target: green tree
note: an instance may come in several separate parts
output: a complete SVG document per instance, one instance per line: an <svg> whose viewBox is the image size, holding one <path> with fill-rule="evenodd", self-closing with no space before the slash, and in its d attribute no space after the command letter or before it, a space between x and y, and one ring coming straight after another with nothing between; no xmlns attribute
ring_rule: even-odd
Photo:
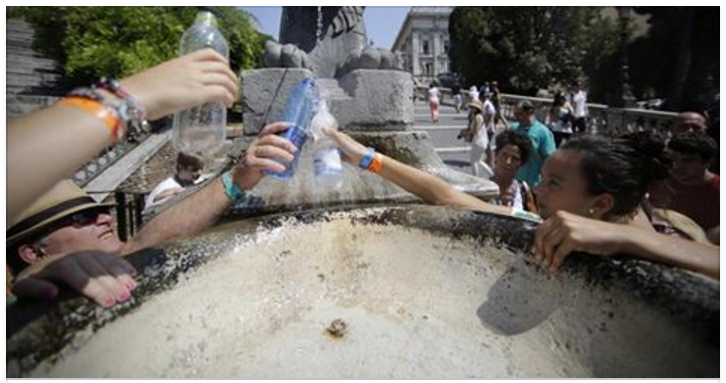
<svg viewBox="0 0 726 383"><path fill-rule="evenodd" d="M714 94L718 92L720 77L720 16L717 7L635 7L636 12L650 16L648 33L632 42L630 46L630 59L631 77L636 94L641 94L651 88L654 95L667 100L667 108L676 111L689 109L694 110L702 110L712 102Z"/></svg>
<svg viewBox="0 0 726 383"><path fill-rule="evenodd" d="M507 91L528 94L557 83L569 84L585 74L585 63L597 68L602 58L592 53L591 47L595 46L605 34L612 33L600 15L601 7L456 7L452 14L448 25L452 43L450 56L454 70L462 74L469 82L478 84L490 80L497 80ZM608 52L597 51L603 55Z"/></svg>
<svg viewBox="0 0 726 383"><path fill-rule="evenodd" d="M10 15L21 17L33 25L36 32L35 44L37 50L57 60L61 65L71 85L87 84L102 76L124 77L150 67L174 57L178 54L178 42L185 29L194 22L196 11L194 7L99 7L17 7ZM264 47L264 42L268 37L257 32L252 25L248 14L233 7L215 7L224 34L230 46L230 65L234 71L256 67Z"/></svg>

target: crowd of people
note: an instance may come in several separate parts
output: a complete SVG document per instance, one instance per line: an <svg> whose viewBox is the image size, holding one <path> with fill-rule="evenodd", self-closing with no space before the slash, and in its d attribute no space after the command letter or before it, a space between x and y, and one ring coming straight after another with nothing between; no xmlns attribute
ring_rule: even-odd
<svg viewBox="0 0 726 383"><path fill-rule="evenodd" d="M718 175L709 170L718 158L717 144L691 122L688 129L674 123L675 135L666 142L648 132L633 133L619 138L586 134L586 94L580 89L569 99L560 95L551 115L566 134L562 113L575 117L567 121L573 133L556 142L552 129L536 119L534 105L527 101L517 103L512 124L502 116L499 86L494 82L479 89L473 86L468 95L469 125L463 133L472 144L472 163L476 176L489 178L499 186L499 196L487 202L457 190L438 177L371 150L339 130L325 129L349 165L371 171L432 204L518 217L540 223L533 243L535 259L548 269L557 270L571 252L580 251L603 256L624 253L681 267L719 279ZM128 300L136 286L133 268L122 256L178 237L191 235L212 226L231 205L240 201L264 176L264 171L283 171L282 163L292 161L297 147L279 135L290 125L281 121L265 127L249 146L241 160L230 170L157 214L127 243L118 239L108 204L96 202L66 177L101 149L114 142L139 118L120 112L119 105L138 107L140 115L152 120L205 102L218 101L231 105L238 93L238 80L223 57L209 49L180 57L121 81L117 88L94 87L90 96L71 95L55 105L8 122L8 172L6 270L13 283L8 290L24 298L51 299L58 294L59 284L68 286L106 307ZM178 158L177 173L148 202L153 204L196 182L203 167L198 158ZM671 223L668 235L655 231L669 221L669 208L695 221L704 236L696 238L693 228ZM440 92L433 83L428 92L433 120L437 120Z"/></svg>
<svg viewBox="0 0 726 383"><path fill-rule="evenodd" d="M601 150L622 137L603 138L593 135L589 127L588 98L581 81L576 81L570 89L557 90L543 122L537 119L533 102L519 101L514 108L514 121L509 123L490 99L499 91L495 83L469 89L469 126L461 132L467 142L471 142L471 167L473 175L495 181L501 190L496 203L540 214L544 219L548 214L547 190L561 187L568 174L561 171L573 161L556 161L555 186L548 185L548 163L577 147L583 158L598 158L592 164L605 163L611 152ZM638 207L629 214L645 217L648 229L656 229L660 232L710 246L717 252L720 232L719 212L718 137L718 120L711 121L703 114L695 112L683 112L678 115L665 132L641 133L637 141L651 141L650 146L639 148L648 154L642 158L634 158L635 151L624 156L621 147L619 155L631 162L656 161L660 166L644 168L643 175L656 176L636 189ZM617 186L604 184L597 189L597 193L619 193L636 182L633 177L631 184ZM590 167L579 170L588 177L602 173ZM627 175L621 171L606 176L613 179ZM524 142L527 137L530 145L513 145L514 142ZM510 173L513 166L516 173L511 177L502 176ZM577 166L571 167L570 173L579 171ZM534 190L534 198L527 197L530 190ZM601 147L596 146L584 143L597 142Z"/></svg>

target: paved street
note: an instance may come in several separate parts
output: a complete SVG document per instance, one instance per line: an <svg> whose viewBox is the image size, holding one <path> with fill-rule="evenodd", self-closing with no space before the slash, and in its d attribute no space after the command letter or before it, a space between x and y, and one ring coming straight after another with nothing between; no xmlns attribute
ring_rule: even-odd
<svg viewBox="0 0 726 383"><path fill-rule="evenodd" d="M446 164L456 170L464 172L471 173L471 169L469 165L469 149L470 145L461 140L456 139L457 133L467 125L466 112L462 111L457 114L454 108L446 105L440 105L439 110L439 120L438 124L433 124L431 120L428 104L418 99L414 104L414 130L427 132L433 142L433 144L439 154Z"/></svg>

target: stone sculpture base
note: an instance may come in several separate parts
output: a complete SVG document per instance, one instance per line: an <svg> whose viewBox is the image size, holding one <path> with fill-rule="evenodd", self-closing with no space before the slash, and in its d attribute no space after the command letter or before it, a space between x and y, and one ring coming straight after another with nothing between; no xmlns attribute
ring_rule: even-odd
<svg viewBox="0 0 726 383"><path fill-rule="evenodd" d="M410 73L393 70L378 70L361 69L352 71L339 79L319 79L320 91L329 96L331 113L336 116L342 130L353 126L364 129L393 131L409 129L413 123L413 81ZM241 75L241 97L243 108L243 118L246 135L256 135L266 124L276 121L280 116L292 87L304 77L313 77L313 73L307 69L289 68L269 68L243 71Z"/></svg>
<svg viewBox="0 0 726 383"><path fill-rule="evenodd" d="M231 214L242 216L261 215L279 212L328 207L410 203L422 203L420 199L392 183L375 174L344 164L342 182L340 186L321 185L313 173L312 154L312 145L305 145L294 177L289 180L279 180L271 176L266 177L253 189L248 193L247 203L235 207ZM454 170L447 166L434 150L427 132L375 132L354 130L348 132L352 137L367 147L373 147L376 151L416 168L438 176L459 190L485 200L495 197L499 191L497 185L493 182ZM248 137L238 145L246 146L254 137ZM245 150L239 146L236 150Z"/></svg>

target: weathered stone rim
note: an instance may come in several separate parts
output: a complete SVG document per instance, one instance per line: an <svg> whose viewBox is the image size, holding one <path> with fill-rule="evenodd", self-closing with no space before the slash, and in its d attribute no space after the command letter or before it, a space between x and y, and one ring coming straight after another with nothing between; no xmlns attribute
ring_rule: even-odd
<svg viewBox="0 0 726 383"><path fill-rule="evenodd" d="M131 300L112 309L105 309L69 291L63 291L61 298L51 303L21 301L8 308L6 337L8 342L6 357L8 376L27 373L48 357L56 357L59 352L73 341L77 334L90 328L94 332L106 324L133 310L155 294L173 287L184 273L224 254L231 247L230 243L210 241L217 251L214 255L194 251L205 237L213 238L216 232L232 226L236 227L235 235L253 235L257 232L272 229L292 220L297 224L308 224L330 220L333 213L347 213L346 218L362 224L385 225L399 225L457 238L470 237L482 244L511 250L515 256L527 257L525 263L536 267L528 254L536 225L518 219L479 212L423 205L364 207L356 206L283 213L225 223L197 236L178 240L159 248L146 249L129 256L129 260L137 269L139 286ZM593 288L611 289L627 294L658 308L678 322L687 323L694 332L693 336L718 349L719 319L719 283L705 277L678 269L625 256L608 258L576 254L567 259L562 271L578 276ZM11 370L11 362L15 363L15 371Z"/></svg>

